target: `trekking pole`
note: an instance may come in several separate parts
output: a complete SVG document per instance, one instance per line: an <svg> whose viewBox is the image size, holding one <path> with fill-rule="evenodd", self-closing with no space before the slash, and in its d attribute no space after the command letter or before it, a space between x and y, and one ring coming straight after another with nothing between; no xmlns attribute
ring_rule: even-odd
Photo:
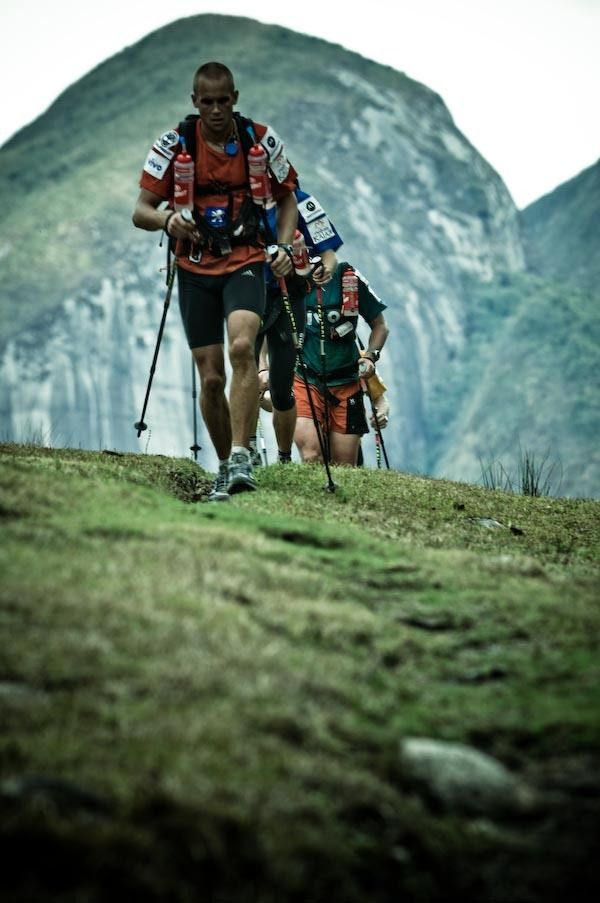
<svg viewBox="0 0 600 903"><path fill-rule="evenodd" d="M325 335L324 328L324 314L322 304L322 291L320 286L317 286L317 312L319 320L320 338L321 381L322 382L324 405L324 421L327 428L324 432L324 437L327 459L329 463L331 459L329 431L329 405L326 368Z"/></svg>
<svg viewBox="0 0 600 903"><path fill-rule="evenodd" d="M163 312L158 334L157 341L151 366L150 373L141 415L140 420L133 425L137 431L137 437L139 438L142 432L147 429L147 425L144 420L147 405L154 374L161 341L171 297L174 281L176 267L176 263L171 263L170 268L168 268L166 284L167 284L167 289L163 307Z"/></svg>
<svg viewBox="0 0 600 903"><path fill-rule="evenodd" d="M381 470L381 447L380 434L376 432L375 435L376 457L377 468Z"/></svg>
<svg viewBox="0 0 600 903"><path fill-rule="evenodd" d="M197 441L197 406L196 402L197 398L196 369L195 361L192 354L192 392L193 414L193 436L194 440L193 445L189 447L193 454L195 462L197 460L197 454L201 449Z"/></svg>
<svg viewBox="0 0 600 903"><path fill-rule="evenodd" d="M381 468L381 453L382 451L388 471L390 468L389 462L382 434L381 428L378 421L375 405L366 380L361 380L361 384L369 399L375 427L376 454L378 467ZM356 339L361 350L365 350L364 345L359 336L356 332Z"/></svg>
<svg viewBox="0 0 600 903"><path fill-rule="evenodd" d="M308 398L313 422L317 435L327 477L327 484L324 488L330 492L335 492L336 484L332 479L328 459L325 453L325 446L321 428L317 416L308 379L307 370L292 308L290 302L286 283L284 277L279 277L278 282L282 295L283 304L289 319L292 331L292 337L300 366Z"/></svg>
<svg viewBox="0 0 600 903"><path fill-rule="evenodd" d="M267 466L268 464L268 460L266 448L266 444L263 433L260 412L259 412L257 420L257 433L260 446L261 453L264 461L264 465Z"/></svg>

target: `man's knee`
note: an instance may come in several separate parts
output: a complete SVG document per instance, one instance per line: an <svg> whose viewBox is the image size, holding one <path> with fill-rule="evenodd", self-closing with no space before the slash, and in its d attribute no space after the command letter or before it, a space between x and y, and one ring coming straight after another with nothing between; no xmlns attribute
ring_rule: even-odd
<svg viewBox="0 0 600 903"><path fill-rule="evenodd" d="M201 392L207 396L214 397L220 396L225 390L226 380L224 374L213 371L211 371L201 375Z"/></svg>
<svg viewBox="0 0 600 903"><path fill-rule="evenodd" d="M321 460L321 453L319 441L316 431L312 422L306 422L306 418L298 418L294 437L294 441L302 461L306 463L316 462Z"/></svg>
<svg viewBox="0 0 600 903"><path fill-rule="evenodd" d="M304 463L317 463L322 461L320 446L307 443L301 444L296 443L301 460Z"/></svg>
<svg viewBox="0 0 600 903"><path fill-rule="evenodd" d="M233 366L255 360L255 341L248 336L247 335L237 336L230 342L229 349L229 353L230 361Z"/></svg>

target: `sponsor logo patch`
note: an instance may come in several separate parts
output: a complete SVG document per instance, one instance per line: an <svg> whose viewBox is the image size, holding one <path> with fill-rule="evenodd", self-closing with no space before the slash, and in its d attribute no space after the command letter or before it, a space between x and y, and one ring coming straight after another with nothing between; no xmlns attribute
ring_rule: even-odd
<svg viewBox="0 0 600 903"><path fill-rule="evenodd" d="M334 232L330 222L326 216L316 221L307 224L307 228L312 240L312 243L316 246L334 236Z"/></svg>
<svg viewBox="0 0 600 903"><path fill-rule="evenodd" d="M298 203L298 211L299 213L307 224L325 215L325 211L315 197L310 196L299 202Z"/></svg>
<svg viewBox="0 0 600 903"><path fill-rule="evenodd" d="M158 145L163 149L168 150L175 147L179 144L180 137L178 133L174 130L170 130L162 135L158 140Z"/></svg>
<svg viewBox="0 0 600 903"><path fill-rule="evenodd" d="M160 154L164 155L167 159L171 160L175 153L175 149L179 143L179 136L177 132L173 131L169 131L156 140L153 146L152 150Z"/></svg>
<svg viewBox="0 0 600 903"><path fill-rule="evenodd" d="M149 153L143 168L146 173L158 179L162 179L169 166L169 160L161 154L157 153L153 147Z"/></svg>
<svg viewBox="0 0 600 903"><path fill-rule="evenodd" d="M289 172L290 164L286 157L283 142L276 132L269 126L265 134L261 140L261 144L265 149L269 158L269 168L279 183L283 183Z"/></svg>
<svg viewBox="0 0 600 903"><path fill-rule="evenodd" d="M211 227L217 229L222 229L226 227L228 223L227 209L223 207L207 207L204 214L206 220Z"/></svg>

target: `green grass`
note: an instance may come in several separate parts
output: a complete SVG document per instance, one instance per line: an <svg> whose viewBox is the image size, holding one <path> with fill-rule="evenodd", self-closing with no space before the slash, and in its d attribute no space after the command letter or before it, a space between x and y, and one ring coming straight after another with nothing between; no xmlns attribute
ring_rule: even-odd
<svg viewBox="0 0 600 903"><path fill-rule="evenodd" d="M118 889L144 900L337 901L445 900L456 891L465 899L500 900L499 891L518 879L527 901L556 900L576 873L583 879L600 797L597 774L600 732L598 570L600 502L524 497L398 473L335 468L336 493L325 493L323 468L295 465L259 469L259 491L219 505L204 502L212 479L189 460L7 445L0 447L1 586L0 595L0 761L5 812L0 825L9 864L2 879L15 900L97 901ZM445 809L411 784L400 763L399 742L412 735L466 743L498 758L533 787L545 802L527 821L475 820ZM11 857L26 846L36 866L26 878Z"/></svg>

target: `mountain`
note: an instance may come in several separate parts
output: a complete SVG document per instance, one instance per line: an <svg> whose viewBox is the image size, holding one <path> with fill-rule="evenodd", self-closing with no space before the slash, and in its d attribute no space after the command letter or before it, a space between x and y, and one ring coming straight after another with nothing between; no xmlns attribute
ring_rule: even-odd
<svg viewBox="0 0 600 903"><path fill-rule="evenodd" d="M0 228L0 259L3 301L0 311L0 410L5 438L38 438L55 443L186 455L193 438L191 364L175 308L169 314L146 417L150 430L138 440L133 428L144 398L164 297L164 251L158 247L158 236L134 230L130 222L141 167L151 141L191 111L189 96L192 74L200 63L214 57L228 63L236 75L242 113L270 123L284 138L303 185L319 197L345 239L344 256L361 269L386 304L391 336L380 366L393 410L385 441L395 469L478 480L488 440L464 415L485 381L472 362L493 366L500 339L517 319L524 294L504 290L527 275L520 216L502 180L456 127L441 97L403 73L375 63L334 44L244 18L204 15L174 22L103 63L62 94L47 112L0 149L0 201L7 214ZM569 391L553 400L562 413L554 438L566 465L563 492L582 495L600 494L600 474L595 466L585 475L570 462L574 402L585 425L595 422L593 404L569 366L580 353L569 336L553 335L568 362L561 373ZM537 442L542 415L538 393L545 393L545 377L527 393L521 392L531 365L548 374L551 360L532 334L519 351L519 382L512 378L494 400L493 419L499 430L509 410L530 426ZM216 462L201 427L202 463L213 470ZM365 442L366 463L374 464L373 443ZM464 422L474 441L465 444ZM590 310L578 304L584 322ZM540 303L551 303L540 288Z"/></svg>
<svg viewBox="0 0 600 903"><path fill-rule="evenodd" d="M600 257L599 251L600 221L600 159L595 164L524 209L521 214L522 228L528 267L535 274L597 294L600 286Z"/></svg>
<svg viewBox="0 0 600 903"><path fill-rule="evenodd" d="M548 479L552 494L597 495L600 470L600 395L598 381L598 350L600 346L600 303L590 294L521 273L497 284L481 287L469 309L465 333L470 352L454 363L432 402L432 420L441 425L442 437L439 443L438 472L468 481L490 469L502 477L497 485L519 490L530 463L544 482ZM444 424L444 411L452 411L452 419Z"/></svg>

